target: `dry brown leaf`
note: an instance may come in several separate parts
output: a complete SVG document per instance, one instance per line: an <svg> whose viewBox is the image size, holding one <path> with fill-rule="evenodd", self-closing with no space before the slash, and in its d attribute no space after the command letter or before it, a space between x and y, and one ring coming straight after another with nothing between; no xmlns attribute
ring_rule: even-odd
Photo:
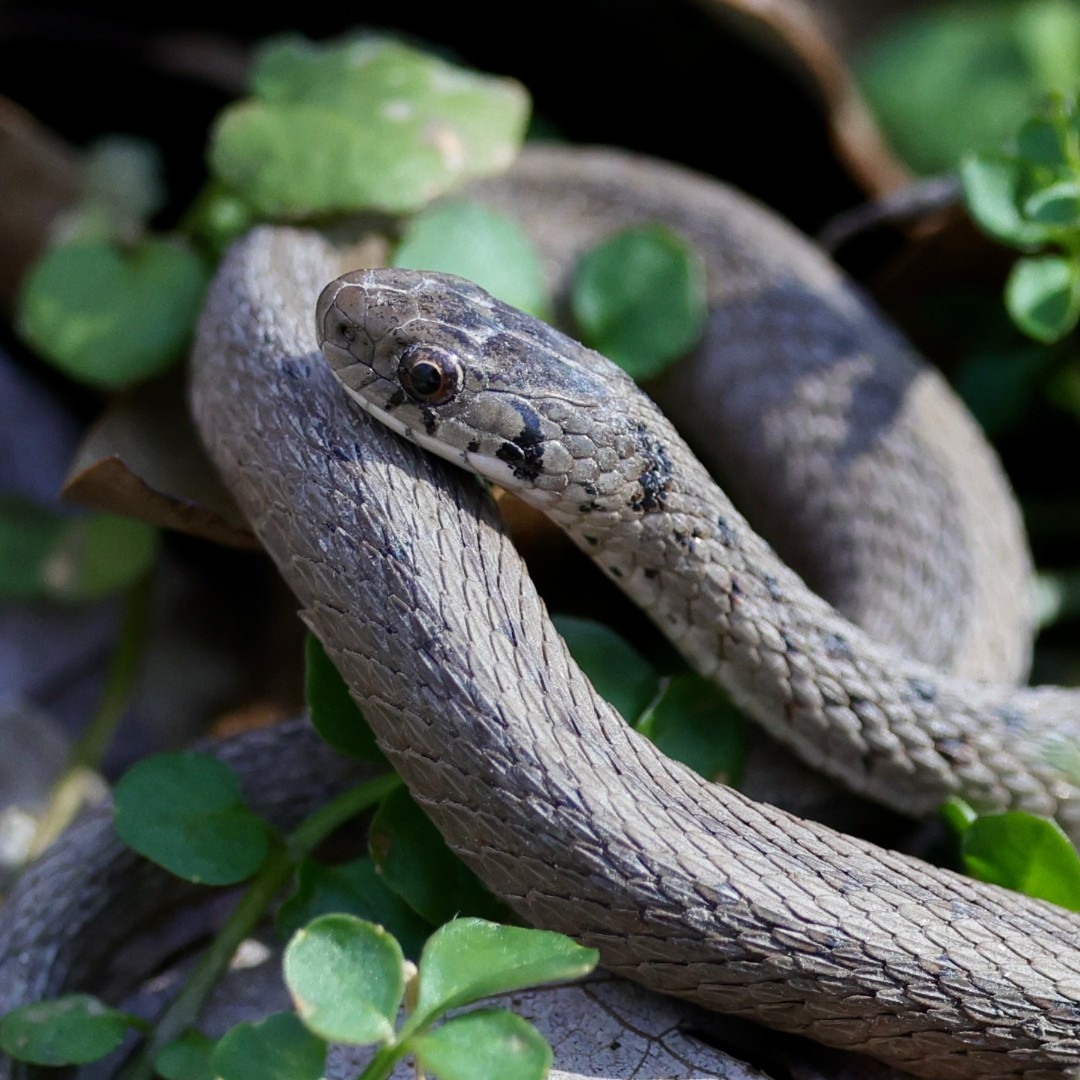
<svg viewBox="0 0 1080 1080"><path fill-rule="evenodd" d="M61 494L63 498L94 508L133 517L164 528L175 529L231 547L255 548L259 546L240 512L214 472L199 443L186 408L180 378L174 375L149 383L116 400L86 434L78 450Z"/></svg>

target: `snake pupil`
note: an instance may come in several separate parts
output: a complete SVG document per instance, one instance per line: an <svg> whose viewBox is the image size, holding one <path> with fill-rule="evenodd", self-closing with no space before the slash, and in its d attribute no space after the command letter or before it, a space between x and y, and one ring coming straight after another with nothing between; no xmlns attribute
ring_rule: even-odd
<svg viewBox="0 0 1080 1080"><path fill-rule="evenodd" d="M403 351L399 364L398 377L402 387L414 399L429 405L439 405L447 403L457 394L461 379L461 369L459 361L451 352L436 346L416 344L410 346Z"/></svg>

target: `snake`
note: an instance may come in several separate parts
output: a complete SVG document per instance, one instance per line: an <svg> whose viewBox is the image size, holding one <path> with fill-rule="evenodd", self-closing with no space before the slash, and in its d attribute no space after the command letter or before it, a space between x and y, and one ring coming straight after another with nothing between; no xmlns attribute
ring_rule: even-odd
<svg viewBox="0 0 1080 1080"><path fill-rule="evenodd" d="M664 993L860 1053L921 1077L1063 1077L1080 1066L1080 916L935 867L707 782L629 728L572 661L483 487L428 450L483 469L541 504L674 635L699 670L718 673L747 711L832 776L915 814L958 792L983 809L1014 807L1054 814L1076 833L1076 784L1053 751L1075 731L1076 694L1061 688L1018 688L1029 648L1012 640L1029 620L1022 598L1026 563L1017 516L995 462L950 394L815 249L742 195L677 168L604 150L531 150L504 178L475 185L476 196L565 223L535 229L543 252L573 232L567 251L626 218L664 218L698 245L709 267L712 315L705 344L667 393L708 383L717 341L734 332L734 357L755 384L745 331L757 325L784 365L800 352L810 363L786 406L820 406L809 440L856 475L867 451L907 477L917 448L916 480L939 483L924 505L894 493L873 505L929 515L908 532L952 538L989 506L996 526L939 571L954 586L989 568L991 581L970 588L960 622L882 617L886 631L861 629L814 593L746 523L653 406L598 356L458 279L404 270L355 270L353 248L340 237L294 227L256 228L228 252L205 304L192 357L190 404L210 456L372 725L382 748L453 849L527 921L598 947L605 967ZM0 911L0 988L10 971L46 969L51 993L72 983L85 933L60 930L16 891ZM300 741L283 732L276 766L260 757L264 785L278 793L312 784L289 750ZM90 892L116 891L126 880L100 866L80 881ZM34 876L64 890L48 864L73 860L62 839ZM919 558L893 580L898 593L929 572ZM854 433L839 418L863 412L871 432ZM989 623L990 644L974 645L972 623ZM39 993L44 978L26 977L23 993ZM836 603L859 607L858 589ZM566 263L549 258L553 280Z"/></svg>

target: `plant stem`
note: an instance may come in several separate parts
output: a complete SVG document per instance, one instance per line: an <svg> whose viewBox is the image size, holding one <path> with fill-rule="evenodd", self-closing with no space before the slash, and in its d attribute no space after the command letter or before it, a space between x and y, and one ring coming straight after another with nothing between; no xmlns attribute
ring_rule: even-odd
<svg viewBox="0 0 1080 1080"><path fill-rule="evenodd" d="M240 944L257 926L274 898L289 880L297 864L309 855L337 827L375 804L402 783L397 774L387 773L347 791L307 818L288 837L276 839L263 865L252 879L236 907L156 1025L154 1030L123 1075L123 1080L150 1080L154 1075L154 1058L161 1049L194 1024L210 991L223 974Z"/></svg>
<svg viewBox="0 0 1080 1080"><path fill-rule="evenodd" d="M29 855L30 860L41 854L74 818L84 804L91 776L96 776L100 762L113 737L127 705L137 678L147 636L145 632L149 609L152 576L148 573L130 586L125 595L120 632L110 656L104 684L94 715L70 751L64 772L53 787L48 804L37 826Z"/></svg>
<svg viewBox="0 0 1080 1080"><path fill-rule="evenodd" d="M356 1080L386 1080L390 1075L395 1065L407 1052L404 1041L398 1038L391 1043L380 1048Z"/></svg>

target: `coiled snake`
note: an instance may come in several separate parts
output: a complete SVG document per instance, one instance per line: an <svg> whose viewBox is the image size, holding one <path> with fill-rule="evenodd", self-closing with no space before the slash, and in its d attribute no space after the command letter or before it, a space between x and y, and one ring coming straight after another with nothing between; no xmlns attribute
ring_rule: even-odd
<svg viewBox="0 0 1080 1080"><path fill-rule="evenodd" d="M703 781L629 730L575 668L481 492L456 473L359 414L315 351L310 319L316 294L347 266L347 256L317 234L285 229L255 231L228 255L206 306L195 353L191 402L213 459L353 690L392 760L453 847L528 920L600 947L605 966L663 991L866 1054L925 1077L1061 1076L1080 1064L1080 918L846 837ZM601 405L581 432L556 414L605 373L583 352L545 404L517 405L518 382L474 374L469 357L475 348L521 371L522 355L567 344L466 286L413 274L355 275L322 296L321 325L347 385L397 395L402 346L422 368L451 343L466 389L485 379L496 396L481 411L517 424L486 446L462 420L460 451L536 477L554 463L589 510L575 537L674 624L696 665L720 668L746 706L837 775L915 813L930 810L948 793L961 790L976 803L1053 811L1076 832L1075 783L1053 766L1054 740L1076 734L1075 697L1065 690L1018 690L967 681L873 643L814 596L760 542L677 442L660 444L652 410ZM878 441L900 471L914 451L883 433L906 425L939 474L955 464L971 471L970 487L931 495L946 517L962 518L974 498L1002 519L998 536L969 548L945 575L978 576L987 564L999 577L971 590L961 629L930 619L922 656L977 671L1022 669L1026 646L1013 644L1026 565L1014 517L992 463L938 380L924 372L812 251L759 211L716 186L664 167L596 152L535 151L505 180L476 189L495 204L545 186L596 215L623 218L615 187L676 206L674 227L727 210L716 251L701 243L721 293L711 333L756 323L812 361L796 393L829 407L837 387L882 430L859 434L820 420L818 441L857 470L862 451ZM609 439L640 455L611 474L591 475L574 448ZM399 424L411 409L428 437L455 427L400 396L378 399ZM691 588L668 593L676 569L704 550L713 560ZM970 643L972 622L1005 628L984 651ZM828 332L824 347L791 322L800 309ZM646 542L632 551L608 529L623 520ZM373 352L378 377L358 376L350 365ZM435 385L427 368L413 373L419 396ZM11 954L0 922L0 976ZM831 384L820 355L830 349L836 361ZM959 452L942 434L955 421ZM551 438L554 423L579 439Z"/></svg>

